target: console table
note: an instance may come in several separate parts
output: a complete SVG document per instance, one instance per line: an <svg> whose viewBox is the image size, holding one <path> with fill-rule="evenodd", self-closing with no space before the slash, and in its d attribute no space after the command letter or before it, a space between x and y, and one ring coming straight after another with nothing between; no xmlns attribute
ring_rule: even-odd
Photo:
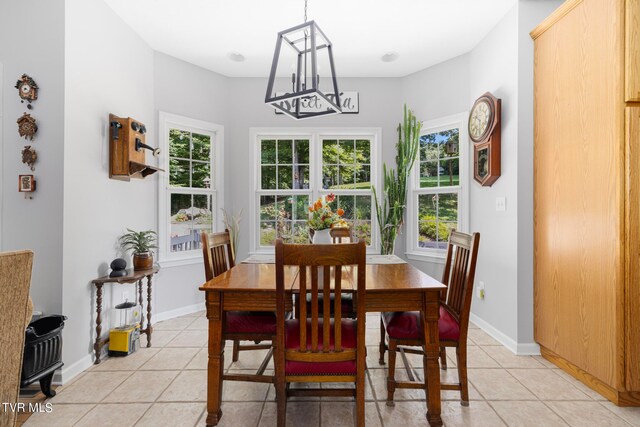
<svg viewBox="0 0 640 427"><path fill-rule="evenodd" d="M102 338L102 318L101 314L102 310L102 289L104 284L112 283L129 284L137 282L138 291L139 305L143 308L143 280L146 276L147 286L147 327L143 329L145 319L143 310L141 316L141 328L140 333L145 333L147 338L147 347L151 347L151 337L152 333L151 316L152 282L152 276L159 271L159 267L155 266L153 268L145 270L128 270L126 276L116 277L105 276L92 280L92 285L96 286L96 339L94 345L94 349L96 358L94 363L98 364L102 361L100 356L102 347L110 341L108 337Z"/></svg>

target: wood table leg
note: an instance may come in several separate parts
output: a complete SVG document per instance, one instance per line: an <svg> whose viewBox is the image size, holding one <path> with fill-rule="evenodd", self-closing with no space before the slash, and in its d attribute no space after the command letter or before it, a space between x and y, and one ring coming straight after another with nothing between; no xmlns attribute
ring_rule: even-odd
<svg viewBox="0 0 640 427"><path fill-rule="evenodd" d="M427 412L426 416L430 426L442 426L441 411L440 374L439 367L439 335L438 326L439 312L438 293L434 292L424 292L423 308L421 318L425 340L423 361L425 377L425 390L427 398Z"/></svg>
<svg viewBox="0 0 640 427"><path fill-rule="evenodd" d="M95 364L99 364L101 362L100 355L102 346L101 343L102 321L101 317L102 305L102 286L104 286L100 283L96 285L96 339L94 344L95 358Z"/></svg>
<svg viewBox="0 0 640 427"><path fill-rule="evenodd" d="M143 283L141 278L137 283L138 291L138 302L140 307L141 315L140 328L144 329L144 321L145 319L143 309Z"/></svg>
<svg viewBox="0 0 640 427"><path fill-rule="evenodd" d="M151 337L153 328L151 322L151 311L152 289L152 275L148 275L147 278L147 326L146 330L147 340L147 347L151 347Z"/></svg>
<svg viewBox="0 0 640 427"><path fill-rule="evenodd" d="M221 403L222 401L222 396L224 357L223 322L223 316L220 292L212 291L206 291L206 307L208 322L208 329L209 333L208 340L208 360L207 383L207 408L208 414L206 420L207 427L216 426L222 417Z"/></svg>

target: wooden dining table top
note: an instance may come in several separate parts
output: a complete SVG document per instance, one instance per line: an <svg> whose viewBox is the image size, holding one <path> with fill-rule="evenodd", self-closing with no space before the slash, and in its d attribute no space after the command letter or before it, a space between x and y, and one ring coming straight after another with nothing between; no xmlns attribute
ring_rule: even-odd
<svg viewBox="0 0 640 427"><path fill-rule="evenodd" d="M430 289L446 289L445 285L408 263L402 264L366 264L366 290L373 293L394 291L403 292ZM275 282L276 264L239 264L202 285L199 289L203 291L212 290L223 291L258 291L273 292L275 288ZM354 289L357 278L357 268L353 266L343 267L342 286L344 290ZM288 288L295 292L298 288L298 266L285 266L285 282Z"/></svg>

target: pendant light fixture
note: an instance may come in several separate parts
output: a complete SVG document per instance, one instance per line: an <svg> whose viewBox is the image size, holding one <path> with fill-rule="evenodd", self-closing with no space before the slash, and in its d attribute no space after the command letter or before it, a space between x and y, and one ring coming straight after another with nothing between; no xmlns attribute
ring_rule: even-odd
<svg viewBox="0 0 640 427"><path fill-rule="evenodd" d="M295 119L302 119L341 113L340 98L335 71L331 42L313 20L307 23L307 0L305 0L304 23L280 32L278 34L265 100L265 103L273 107ZM278 70L291 68L291 84L290 91L286 86L279 92L276 88L276 77ZM325 72L330 81L326 94L320 87L321 72ZM283 45L289 48L282 49Z"/></svg>

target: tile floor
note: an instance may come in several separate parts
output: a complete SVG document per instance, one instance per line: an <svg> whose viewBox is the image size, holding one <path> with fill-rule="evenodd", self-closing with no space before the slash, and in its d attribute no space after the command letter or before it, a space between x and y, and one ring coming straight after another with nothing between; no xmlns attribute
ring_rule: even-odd
<svg viewBox="0 0 640 427"><path fill-rule="evenodd" d="M202 312L155 324L152 348L145 348L126 358L111 358L81 374L70 383L58 389L58 395L52 399L53 413L36 413L26 421L25 426L205 426L207 321ZM516 356L478 328L471 326L469 346L470 407L461 407L458 392L443 391L442 417L446 426L640 426L640 408L619 408L540 357ZM386 406L386 369L377 362L378 354L379 324L377 315L369 315L367 327L368 363L366 399L366 426L426 426L424 395L420 390L397 390L395 407ZM224 385L222 426L274 426L276 417L275 391L270 384L228 382ZM323 398L296 398L288 403L287 419L290 426L320 427L353 426L353 404L349 398ZM242 352L238 363L232 363L229 348L225 364L230 372L258 368L265 352ZM456 380L455 361L449 353L449 371L441 371L444 378ZM414 367L421 366L420 359L414 359Z"/></svg>

